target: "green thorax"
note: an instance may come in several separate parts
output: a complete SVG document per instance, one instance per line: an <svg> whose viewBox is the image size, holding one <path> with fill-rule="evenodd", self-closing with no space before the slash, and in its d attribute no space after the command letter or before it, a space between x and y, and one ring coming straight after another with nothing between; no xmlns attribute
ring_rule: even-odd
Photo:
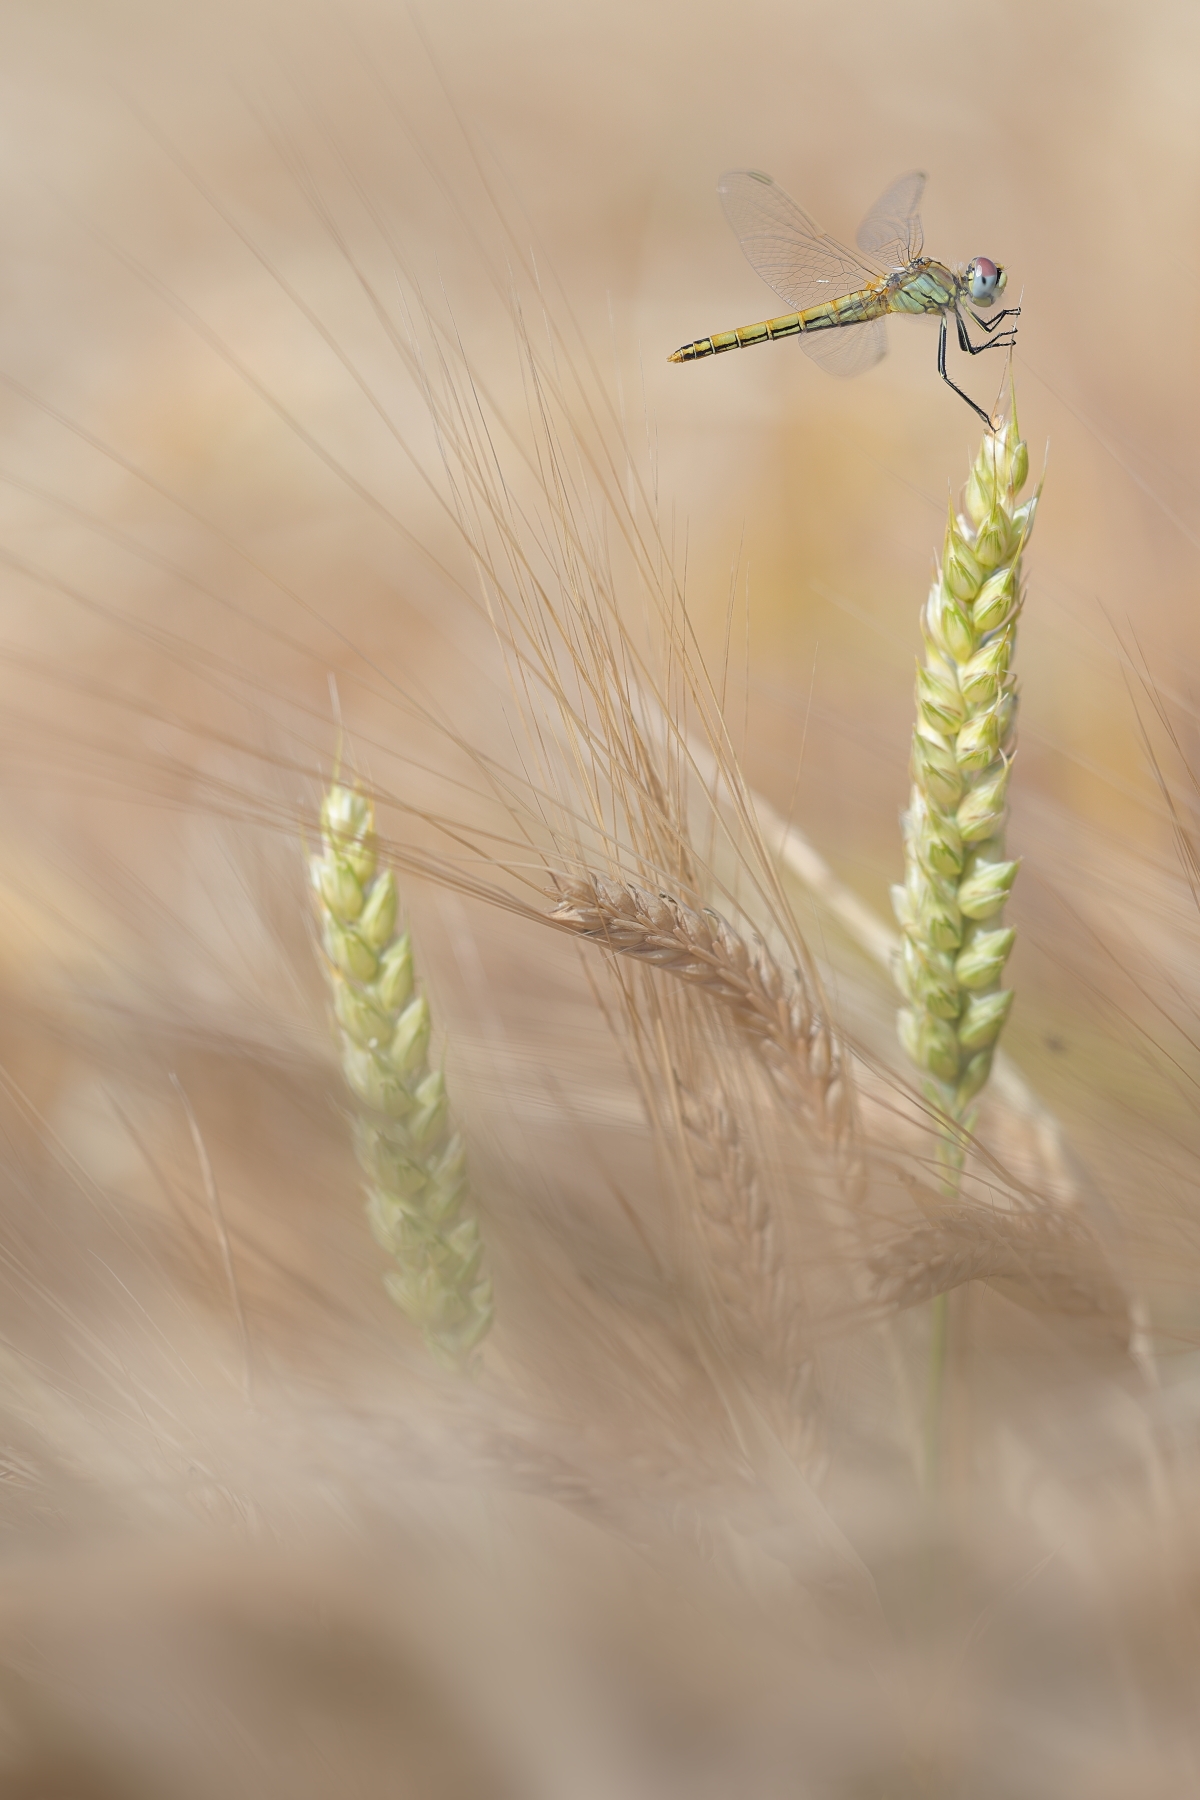
<svg viewBox="0 0 1200 1800"><path fill-rule="evenodd" d="M962 281L947 267L929 259L920 258L888 279L888 311L919 314L943 312L955 303L961 292Z"/></svg>

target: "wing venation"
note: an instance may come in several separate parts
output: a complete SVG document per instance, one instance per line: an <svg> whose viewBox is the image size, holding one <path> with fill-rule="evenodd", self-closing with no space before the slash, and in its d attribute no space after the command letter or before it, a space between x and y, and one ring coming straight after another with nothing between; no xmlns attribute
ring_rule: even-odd
<svg viewBox="0 0 1200 1800"><path fill-rule="evenodd" d="M857 376L876 364L887 352L886 324L882 318L866 322L803 335L798 339L806 353L829 373L846 378Z"/></svg>
<svg viewBox="0 0 1200 1800"><path fill-rule="evenodd" d="M756 171L733 171L723 176L718 187L724 211L753 269L797 312L859 289L878 278L883 271L876 262L854 252L828 235L769 177Z"/></svg>
<svg viewBox="0 0 1200 1800"><path fill-rule="evenodd" d="M913 171L898 178L880 197L865 217L856 237L858 247L889 270L905 266L921 254L923 246L923 233L919 213L926 177L921 171Z"/></svg>

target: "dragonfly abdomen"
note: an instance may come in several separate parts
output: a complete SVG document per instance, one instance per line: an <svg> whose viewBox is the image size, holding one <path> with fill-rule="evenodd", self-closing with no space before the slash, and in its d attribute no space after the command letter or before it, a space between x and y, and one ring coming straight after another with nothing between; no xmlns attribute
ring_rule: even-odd
<svg viewBox="0 0 1200 1800"><path fill-rule="evenodd" d="M712 335L683 346L668 359L679 362L701 358L771 340L796 334L804 329L801 313L793 313L732 331Z"/></svg>
<svg viewBox="0 0 1200 1800"><path fill-rule="evenodd" d="M855 324L882 316L888 309L887 294L871 289L866 289L804 311L781 316L733 331L712 335L681 347L668 359L674 362L693 360L793 335Z"/></svg>

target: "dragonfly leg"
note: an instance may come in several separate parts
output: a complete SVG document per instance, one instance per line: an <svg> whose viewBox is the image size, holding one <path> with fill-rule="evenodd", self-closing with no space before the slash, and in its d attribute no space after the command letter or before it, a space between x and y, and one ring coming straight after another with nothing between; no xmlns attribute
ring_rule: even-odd
<svg viewBox="0 0 1200 1800"><path fill-rule="evenodd" d="M946 314L942 313L940 320L937 366L940 376L952 390L962 398L984 423L989 431L995 432L995 427L989 415L952 381L947 372L946 359L948 331ZM960 340L965 330L960 319L959 320Z"/></svg>
<svg viewBox="0 0 1200 1800"><path fill-rule="evenodd" d="M976 355L995 347L1011 347L1016 341L1016 328L1010 328L995 337L989 337L982 345L974 345L969 338L965 323L960 313L956 309L955 314L959 345L964 352L971 355Z"/></svg>
<svg viewBox="0 0 1200 1800"><path fill-rule="evenodd" d="M1019 317L1022 308L1018 307L1005 309L990 318L983 318L971 308L967 308L971 318L981 330L990 335L999 325L1001 321L1009 317Z"/></svg>

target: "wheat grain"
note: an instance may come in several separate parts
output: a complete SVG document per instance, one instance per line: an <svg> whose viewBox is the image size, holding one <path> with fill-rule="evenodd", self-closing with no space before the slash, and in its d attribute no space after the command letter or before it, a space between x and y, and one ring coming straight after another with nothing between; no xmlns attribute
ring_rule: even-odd
<svg viewBox="0 0 1200 1800"><path fill-rule="evenodd" d="M391 1298L421 1330L432 1353L450 1367L469 1366L492 1321L493 1304L478 1223L471 1207L464 1141L452 1125L442 1073L429 1066L430 1010L415 980L410 934L396 931L397 891L393 873L378 868L371 803L363 794L334 783L321 806L322 851L310 864L341 1048L343 1073L355 1099L354 1145L368 1181L367 1212L372 1231L397 1264L383 1279Z"/></svg>
<svg viewBox="0 0 1200 1800"><path fill-rule="evenodd" d="M1006 794L1014 749L1016 682L1012 664L1021 600L1021 557L1033 523L1037 497L1018 507L1016 497L1028 477L1028 452L1019 435L1014 392L1007 421L984 439L967 482L961 514L950 507L941 562L921 617L927 653L917 668L917 718L912 741L910 804L904 818L905 882L893 890L893 906L903 935L896 980L908 1004L899 1011L898 1026L902 1047L924 1076L925 1093L939 1122L938 1149L944 1195L957 1196L976 1099L989 1079L996 1044L1014 997L999 981L1016 933L1001 920L1019 865L1005 855ZM949 1272L972 1266L962 1244L917 1258L926 1282L934 1281L925 1454L927 1482L937 1479Z"/></svg>
<svg viewBox="0 0 1200 1800"><path fill-rule="evenodd" d="M928 1097L947 1121L964 1122L989 1076L995 1046L1014 997L999 981L1015 935L1001 920L1019 865L1004 849L1005 800L1014 751L1016 680L1011 666L1022 599L1021 556L1033 523L1036 497L1020 507L1015 499L1028 476L1028 453L1018 431L1014 400L1010 417L995 435L986 437L969 476L961 514L950 511L941 564L923 612L926 657L918 669L910 804L904 819L906 882L892 893L903 937L897 980L908 1003L898 1016L902 1045L924 1075ZM943 1134L947 1163L961 1161L962 1133Z"/></svg>

